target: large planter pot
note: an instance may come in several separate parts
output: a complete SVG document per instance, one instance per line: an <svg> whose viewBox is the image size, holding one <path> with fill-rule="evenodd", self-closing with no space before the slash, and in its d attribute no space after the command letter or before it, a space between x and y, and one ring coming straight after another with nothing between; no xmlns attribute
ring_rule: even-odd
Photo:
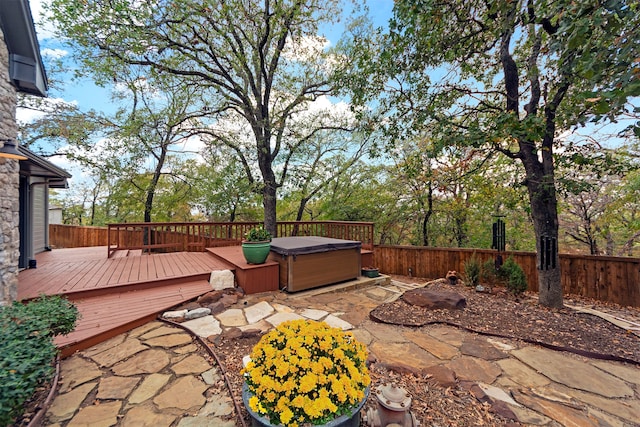
<svg viewBox="0 0 640 427"><path fill-rule="evenodd" d="M270 251L270 241L261 241L257 242L249 241L242 241L242 248L243 254L248 264L261 264L265 263Z"/></svg>
<svg viewBox="0 0 640 427"><path fill-rule="evenodd" d="M318 425L321 427L360 427L360 413L369 395L370 387L367 387L365 391L365 396L361 402L355 407L350 415L343 415L325 424ZM250 416L252 421L252 427L283 427L280 425L275 425L270 423L269 419L254 412L249 405L249 400L252 395L249 391L247 384L244 382L242 389L242 396L244 405Z"/></svg>
<svg viewBox="0 0 640 427"><path fill-rule="evenodd" d="M375 268L366 267L361 269L362 276L369 278L374 278L379 276L379 269Z"/></svg>

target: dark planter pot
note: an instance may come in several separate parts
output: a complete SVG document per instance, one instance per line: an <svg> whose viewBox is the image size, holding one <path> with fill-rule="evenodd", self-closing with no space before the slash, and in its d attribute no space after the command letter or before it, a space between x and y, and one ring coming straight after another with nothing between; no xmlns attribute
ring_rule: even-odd
<svg viewBox="0 0 640 427"><path fill-rule="evenodd" d="M264 241L258 242L242 241L242 248L243 254L248 264L261 264L265 263L270 251L270 241Z"/></svg>
<svg viewBox="0 0 640 427"><path fill-rule="evenodd" d="M361 270L362 276L370 278L374 278L379 276L379 269L367 268L365 268Z"/></svg>
<svg viewBox="0 0 640 427"><path fill-rule="evenodd" d="M320 427L359 427L361 418L360 413L369 395L370 388L366 387L364 399L355 407L350 415L343 415L325 424L318 425ZM242 389L242 396L245 407L251 417L252 423L252 427L283 427L280 425L275 425L269 422L269 419L254 412L249 405L249 399L252 395L249 391L246 383L244 383Z"/></svg>

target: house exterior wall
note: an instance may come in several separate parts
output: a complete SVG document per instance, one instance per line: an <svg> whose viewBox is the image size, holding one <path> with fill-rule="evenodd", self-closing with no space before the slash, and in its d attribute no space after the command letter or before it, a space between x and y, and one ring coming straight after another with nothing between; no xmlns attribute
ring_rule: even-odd
<svg viewBox="0 0 640 427"><path fill-rule="evenodd" d="M32 245L33 253L29 256L33 259L35 255L44 251L47 245L46 240L47 214L47 202L46 198L48 189L47 185L42 184L40 185L33 185L31 193L32 199L32 215L33 247Z"/></svg>
<svg viewBox="0 0 640 427"><path fill-rule="evenodd" d="M0 158L0 219L0 305L5 305L16 299L17 295L19 246L19 160ZM9 57L2 31L0 29L0 139L17 139L17 127L15 119L16 103L16 91L10 82L8 70ZM0 142L1 147L4 142Z"/></svg>

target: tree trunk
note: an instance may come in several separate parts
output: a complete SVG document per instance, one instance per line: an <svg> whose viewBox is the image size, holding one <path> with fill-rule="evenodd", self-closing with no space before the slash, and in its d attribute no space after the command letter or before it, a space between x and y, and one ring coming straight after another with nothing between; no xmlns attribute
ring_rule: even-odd
<svg viewBox="0 0 640 427"><path fill-rule="evenodd" d="M543 159L542 163L538 161L536 150L526 150L520 150L523 155L522 159L526 173L526 184L531 206L536 238L537 262L539 277L539 302L542 306L559 308L563 306L563 293L561 279L561 272L558 253L558 222L556 193L554 183L553 164L547 163L551 160Z"/></svg>
<svg viewBox="0 0 640 427"><path fill-rule="evenodd" d="M428 224L431 217L433 213L433 188L431 180L428 185L427 202L427 208L423 218L422 225L422 237L424 246L429 246L429 237Z"/></svg>

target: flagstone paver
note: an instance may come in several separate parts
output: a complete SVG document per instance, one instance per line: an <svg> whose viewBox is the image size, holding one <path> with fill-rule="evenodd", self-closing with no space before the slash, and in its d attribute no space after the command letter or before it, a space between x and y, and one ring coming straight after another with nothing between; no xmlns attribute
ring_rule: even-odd
<svg viewBox="0 0 640 427"><path fill-rule="evenodd" d="M161 388L171 379L171 375L156 373L146 376L141 384L131 395L129 399L129 404L138 404L156 395Z"/></svg>
<svg viewBox="0 0 640 427"><path fill-rule="evenodd" d="M524 387L533 388L543 387L551 382L548 378L540 374L528 366L516 359L510 358L508 359L500 360L496 362L502 370L502 373L512 381Z"/></svg>
<svg viewBox="0 0 640 427"><path fill-rule="evenodd" d="M461 381L480 398L504 409L524 425L541 426L585 426L608 425L613 427L635 425L640 419L640 368L622 363L588 359L503 339L472 334L447 325L429 325L418 329L377 323L368 320L368 311L389 297L392 286L336 294L290 295L281 292L256 297L248 296L215 316L209 315L181 323L202 338L220 335L225 331L252 331L264 333L284 321L303 318L324 321L343 329L351 329L356 338L368 346L374 361L392 369L424 375L445 387L457 387ZM46 425L51 427L88 426L201 426L236 427L234 401L224 386L220 368L202 355L200 347L185 330L160 322L154 321L86 350L63 361L60 391L48 411Z"/></svg>
<svg viewBox="0 0 640 427"><path fill-rule="evenodd" d="M148 347L144 345L136 338L130 338L117 345L102 352L93 355L90 357L101 366L111 366L118 362L144 350L148 349Z"/></svg>
<svg viewBox="0 0 640 427"><path fill-rule="evenodd" d="M158 413L150 406L135 406L127 412L123 419L122 424L123 427L169 427L175 420L175 419L179 417L166 411Z"/></svg>
<svg viewBox="0 0 640 427"><path fill-rule="evenodd" d="M402 370L420 374L424 369L441 363L441 361L414 343L387 343L375 342L370 346L370 350L381 363L398 367Z"/></svg>
<svg viewBox="0 0 640 427"><path fill-rule="evenodd" d="M149 331L139 337L142 340L146 340L157 337L166 335L175 334L179 334L181 333L180 329L173 327L166 326L162 326Z"/></svg>
<svg viewBox="0 0 640 427"><path fill-rule="evenodd" d="M192 331L197 335L201 337L205 338L212 335L218 335L222 333L219 321L210 315L196 319L187 321L182 323L182 325L188 328Z"/></svg>
<svg viewBox="0 0 640 427"><path fill-rule="evenodd" d="M180 346L191 342L192 340L190 336L186 334L172 334L168 335L165 335L145 340L144 343L152 347L160 347L167 348Z"/></svg>
<svg viewBox="0 0 640 427"><path fill-rule="evenodd" d="M600 423L596 420L586 415L584 411L567 406L560 403L528 395L516 390L512 392L516 401L523 405L552 419L560 423L564 426L579 427L599 427Z"/></svg>
<svg viewBox="0 0 640 427"><path fill-rule="evenodd" d="M471 336L464 339L460 348L460 352L465 355L477 357L487 360L496 360L508 358L508 354L503 351L498 349L486 340L486 339L474 336Z"/></svg>
<svg viewBox="0 0 640 427"><path fill-rule="evenodd" d="M208 386L193 376L185 376L179 378L174 382L163 392L154 398L153 402L157 405L160 410L168 408L175 408L186 411L202 407L206 401L204 393Z"/></svg>
<svg viewBox="0 0 640 427"><path fill-rule="evenodd" d="M136 385L140 382L140 378L136 377L122 377L114 376L112 377L102 378L99 383L98 392L96 396L99 399L123 399L127 397Z"/></svg>
<svg viewBox="0 0 640 427"><path fill-rule="evenodd" d="M66 393L57 396L48 411L48 415L52 421L60 421L68 419L72 417L74 413L78 410L81 404L90 392L94 389L98 382L92 382L81 385Z"/></svg>
<svg viewBox="0 0 640 427"><path fill-rule="evenodd" d="M215 316L219 320L221 325L228 327L235 327L247 325L247 321L244 314L243 310L239 309L229 309Z"/></svg>
<svg viewBox="0 0 640 427"><path fill-rule="evenodd" d="M165 324L161 322L157 321L153 321L134 329L130 332L129 331L128 337L138 337L154 329L165 326Z"/></svg>
<svg viewBox="0 0 640 427"><path fill-rule="evenodd" d="M119 411L122 405L122 401L116 400L117 401L105 402L99 405L89 406L80 409L76 416L70 421L67 427L109 427L115 425L117 422Z"/></svg>
<svg viewBox="0 0 640 427"><path fill-rule="evenodd" d="M172 366L171 369L174 373L178 375L195 374L200 374L210 369L211 368L211 364L201 356L197 354L192 354Z"/></svg>
<svg viewBox="0 0 640 427"><path fill-rule="evenodd" d="M337 315L330 314L324 318L324 322L325 322L331 327L342 329L343 331L347 331L353 329L353 325L350 323L336 316Z"/></svg>
<svg viewBox="0 0 640 427"><path fill-rule="evenodd" d="M442 360L449 360L455 357L460 353L458 348L443 342L429 335L413 330L403 332L403 335L409 340L415 343L423 349Z"/></svg>
<svg viewBox="0 0 640 427"><path fill-rule="evenodd" d="M81 357L76 355L67 359L61 367L61 383L60 392L64 393L74 388L79 385L86 383L100 377L102 372L95 363L86 360Z"/></svg>
<svg viewBox="0 0 640 427"><path fill-rule="evenodd" d="M169 364L169 356L161 349L149 349L137 354L129 359L112 366L112 370L116 375L127 376L142 374L150 374L161 370Z"/></svg>
<svg viewBox="0 0 640 427"><path fill-rule="evenodd" d="M300 314L304 317L313 320L318 321L322 319L329 314L328 313L328 312L324 310L312 309L305 309L300 312Z"/></svg>
<svg viewBox="0 0 640 427"><path fill-rule="evenodd" d="M492 362L477 358L468 356L462 356L449 362L445 365L454 371L459 379L467 381L490 383L491 385L502 372L498 365Z"/></svg>
<svg viewBox="0 0 640 427"><path fill-rule="evenodd" d="M608 398L633 396L634 392L624 381L574 357L568 357L560 352L534 347L528 347L510 352L517 358L537 371L554 381L574 388L599 394Z"/></svg>
<svg viewBox="0 0 640 427"><path fill-rule="evenodd" d="M274 327L276 327L281 323L292 320L297 320L304 319L303 317L295 313L291 312L282 312L278 311L277 313L267 318L266 321Z"/></svg>
<svg viewBox="0 0 640 427"><path fill-rule="evenodd" d="M634 423L638 424L640 421L640 402L637 398L617 399L609 399L599 395L578 390L557 384L553 384L545 388L553 387L553 389L567 395L576 401L582 402L599 409L609 414L614 415L623 419L630 423Z"/></svg>
<svg viewBox="0 0 640 427"><path fill-rule="evenodd" d="M269 316L275 312L275 310L267 301L262 301L244 309L244 313L248 324L253 324Z"/></svg>
<svg viewBox="0 0 640 427"><path fill-rule="evenodd" d="M405 330L400 327L393 325L384 324L371 322L366 322L363 326L370 334L376 338L376 341L392 343L393 342L408 342L410 341L402 332Z"/></svg>
<svg viewBox="0 0 640 427"><path fill-rule="evenodd" d="M591 364L598 368L627 382L630 382L634 384L640 385L640 366L625 365L621 363L614 363L596 360L591 362Z"/></svg>

